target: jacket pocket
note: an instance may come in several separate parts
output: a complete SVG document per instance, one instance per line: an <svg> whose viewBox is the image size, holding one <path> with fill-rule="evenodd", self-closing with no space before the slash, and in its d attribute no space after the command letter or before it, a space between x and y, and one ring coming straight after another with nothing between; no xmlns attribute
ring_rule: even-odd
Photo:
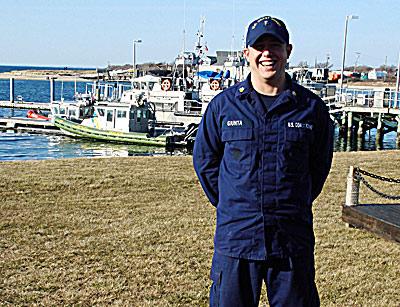
<svg viewBox="0 0 400 307"><path fill-rule="evenodd" d="M284 152L285 164L288 172L297 173L307 171L309 168L309 159L310 147L312 143L313 134L311 130L305 128L301 128L289 127L286 125L284 133Z"/></svg>
<svg viewBox="0 0 400 307"><path fill-rule="evenodd" d="M252 162L252 154L253 150L252 148L253 132L253 128L226 128L222 130L222 134L221 138L225 145L224 156L224 160L227 166L231 166L239 169L240 170L249 170Z"/></svg>

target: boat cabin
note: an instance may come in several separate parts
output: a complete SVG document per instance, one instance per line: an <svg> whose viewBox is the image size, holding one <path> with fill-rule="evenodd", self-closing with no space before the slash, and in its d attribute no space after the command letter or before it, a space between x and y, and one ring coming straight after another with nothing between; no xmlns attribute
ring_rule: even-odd
<svg viewBox="0 0 400 307"><path fill-rule="evenodd" d="M91 117L93 113L93 105L92 101L84 97L83 99L78 99L75 101L59 101L50 103L51 117L55 117L56 116L61 118L65 118L72 121L79 122L86 118Z"/></svg>
<svg viewBox="0 0 400 307"><path fill-rule="evenodd" d="M125 132L149 132L149 126L155 121L154 113L146 103L139 106L127 104L116 103L114 104L95 105L93 117L82 122L83 125L90 126L98 129Z"/></svg>

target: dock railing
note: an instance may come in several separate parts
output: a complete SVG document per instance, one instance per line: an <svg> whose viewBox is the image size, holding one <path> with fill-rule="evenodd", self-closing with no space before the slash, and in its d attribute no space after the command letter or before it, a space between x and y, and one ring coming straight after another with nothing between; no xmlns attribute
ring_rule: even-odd
<svg viewBox="0 0 400 307"><path fill-rule="evenodd" d="M379 190L370 184L366 177L372 178L379 181L383 181L387 183L400 183L400 179L394 179L370 173L357 167L350 166L349 172L347 178L346 202L342 209L342 219L348 227L362 229L366 230L386 239L400 243L400 203L377 203L359 204L360 188L360 183L364 184L369 190L381 197L392 200L400 200L400 196L396 195L390 195Z"/></svg>
<svg viewBox="0 0 400 307"><path fill-rule="evenodd" d="M347 178L346 200L345 206L354 206L359 205L359 197L360 183L363 183L369 190L383 198L387 199L396 200L400 200L400 195L390 195L386 193L380 191L369 183L365 177L373 178L381 181L393 183L400 183L400 179L396 179L374 174L367 171L363 170L358 167L350 166Z"/></svg>
<svg viewBox="0 0 400 307"><path fill-rule="evenodd" d="M370 88L344 88L341 93L339 90L336 94L336 100L341 106L348 107L360 107L369 108L373 107L378 108L387 108L400 109L400 92L396 92L396 90L388 88L383 88L378 90Z"/></svg>

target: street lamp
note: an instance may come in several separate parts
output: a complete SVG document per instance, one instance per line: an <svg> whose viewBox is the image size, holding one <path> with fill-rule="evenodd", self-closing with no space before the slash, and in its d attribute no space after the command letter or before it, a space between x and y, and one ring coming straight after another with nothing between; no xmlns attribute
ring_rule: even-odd
<svg viewBox="0 0 400 307"><path fill-rule="evenodd" d="M345 23L344 38L343 53L342 60L341 77L340 94L342 94L344 77L345 58L346 52L347 37L348 21L354 19L359 19L359 16L353 15L347 15L346 18Z"/></svg>
<svg viewBox="0 0 400 307"><path fill-rule="evenodd" d="M141 43L143 41L139 39L140 40L134 40L133 43L133 78L135 78L137 76L136 71L136 45L137 43Z"/></svg>

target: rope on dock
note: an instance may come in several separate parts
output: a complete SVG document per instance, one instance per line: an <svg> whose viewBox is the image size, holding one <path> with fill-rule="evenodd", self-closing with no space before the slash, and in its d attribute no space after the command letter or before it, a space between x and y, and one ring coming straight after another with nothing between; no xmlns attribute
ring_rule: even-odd
<svg viewBox="0 0 400 307"><path fill-rule="evenodd" d="M394 195L390 195L382 192L373 187L365 178L364 176L366 176L379 180L392 183L400 183L400 179L397 179L385 177L368 172L357 167L354 168L354 173L355 179L356 179L361 182L369 189L373 192L382 197L387 199L396 200L400 200L400 196Z"/></svg>

